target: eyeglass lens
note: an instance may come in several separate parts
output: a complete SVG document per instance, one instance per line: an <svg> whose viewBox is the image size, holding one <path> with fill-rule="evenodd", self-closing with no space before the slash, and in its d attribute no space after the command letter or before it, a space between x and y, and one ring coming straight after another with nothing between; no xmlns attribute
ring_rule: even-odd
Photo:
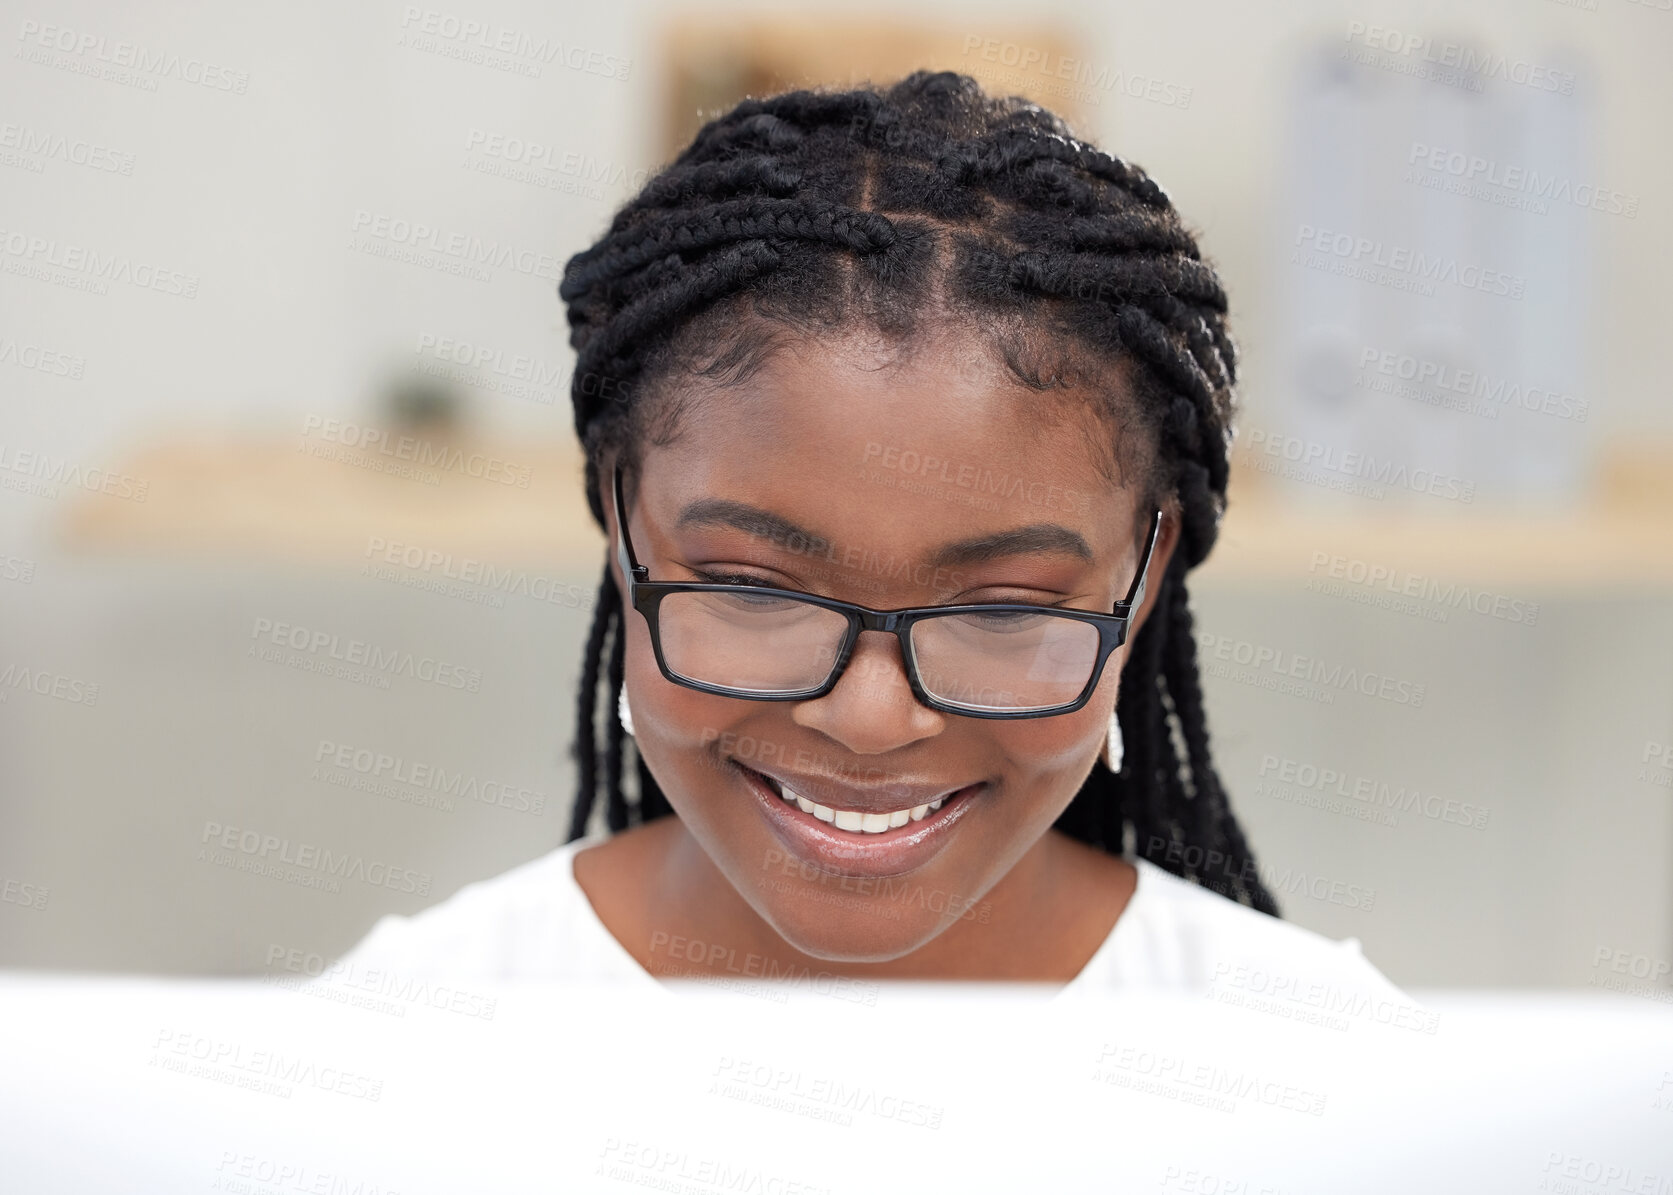
<svg viewBox="0 0 1673 1195"><path fill-rule="evenodd" d="M909 638L923 688L933 698L977 710L1042 709L1072 703L1083 690L1096 663L1101 638L1095 624L1047 613L997 611L938 616L915 623ZM690 591L666 594L658 618L663 655L670 669L683 678L710 685L762 693L787 693L816 689L828 679L849 624L838 611L793 599L738 592Z"/></svg>

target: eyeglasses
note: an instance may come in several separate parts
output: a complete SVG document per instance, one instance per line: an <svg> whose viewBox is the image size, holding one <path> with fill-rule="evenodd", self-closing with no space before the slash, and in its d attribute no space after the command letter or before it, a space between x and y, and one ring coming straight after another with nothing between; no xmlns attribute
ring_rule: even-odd
<svg viewBox="0 0 1673 1195"><path fill-rule="evenodd" d="M942 712L982 718L1028 718L1075 712L1089 701L1111 653L1125 641L1133 612L1141 603L1163 512L1153 511L1141 565L1127 596L1108 614L1017 603L990 603L879 610L795 590L749 585L652 581L634 553L626 528L620 467L612 471L618 559L628 590L628 603L646 619L658 668L668 681L701 692L761 701L801 701L827 696L841 677L863 630L896 634L911 690L920 703Z"/></svg>

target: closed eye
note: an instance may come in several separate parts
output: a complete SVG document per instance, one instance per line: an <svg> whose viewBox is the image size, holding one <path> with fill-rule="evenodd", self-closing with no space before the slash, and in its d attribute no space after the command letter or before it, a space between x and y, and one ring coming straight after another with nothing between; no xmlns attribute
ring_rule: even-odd
<svg viewBox="0 0 1673 1195"><path fill-rule="evenodd" d="M737 573L723 573L691 568L690 571L703 583L770 588L778 588L768 579Z"/></svg>
<svg viewBox="0 0 1673 1195"><path fill-rule="evenodd" d="M983 630L1006 633L1032 629L1038 625L1042 615L1034 611L995 611L973 612L964 616L969 622ZM1050 607L1040 607L1041 611Z"/></svg>
<svg viewBox="0 0 1673 1195"><path fill-rule="evenodd" d="M722 601L738 611L767 612L786 611L794 608L809 609L805 604L776 595L740 592L736 594L710 594L708 599ZM692 568L691 572L703 583L729 586L763 588L776 588L768 580L743 574L715 572Z"/></svg>
<svg viewBox="0 0 1673 1195"><path fill-rule="evenodd" d="M1031 610L1019 611L995 611L962 615L966 622L986 630L1009 632L1037 626L1037 615ZM765 588L781 588L770 579L743 573L708 570L687 566L688 570L702 583ZM949 605L1006 603L1030 606L1042 611L1060 608L1062 603L1029 602L1025 599L1002 597L975 603L948 603ZM754 595L740 594L732 600L758 608L770 608L773 604L785 600Z"/></svg>

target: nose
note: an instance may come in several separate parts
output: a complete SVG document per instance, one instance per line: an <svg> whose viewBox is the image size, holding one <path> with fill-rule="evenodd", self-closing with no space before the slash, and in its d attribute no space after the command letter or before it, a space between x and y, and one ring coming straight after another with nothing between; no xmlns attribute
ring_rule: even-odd
<svg viewBox="0 0 1673 1195"><path fill-rule="evenodd" d="M893 633L862 631L840 679L830 693L820 698L794 704L792 718L800 725L821 732L857 754L882 754L942 732L947 716L919 702L910 688L898 638Z"/></svg>

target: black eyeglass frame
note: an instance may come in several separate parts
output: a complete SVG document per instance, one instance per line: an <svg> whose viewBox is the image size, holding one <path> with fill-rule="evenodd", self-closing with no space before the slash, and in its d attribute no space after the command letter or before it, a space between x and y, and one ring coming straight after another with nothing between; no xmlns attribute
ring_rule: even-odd
<svg viewBox="0 0 1673 1195"><path fill-rule="evenodd" d="M879 631L896 635L910 688L919 702L940 712L978 718L1007 719L1044 717L1074 712L1084 707L1094 692L1110 655L1125 641L1133 614L1143 601L1148 571L1160 527L1162 509L1154 509L1140 568L1125 599L1116 602L1111 613L1045 607L1024 603L987 603L878 610L852 603L785 588L717 583L650 581L647 567L639 564L627 532L620 466L612 471L613 501L618 530L616 555L628 588L628 603L646 619L658 668L671 683L710 694L766 701L814 700L830 693L842 677L862 631ZM1092 623L1100 633L1098 656L1085 687L1072 702L1038 709L1000 710L967 707L929 695L920 681L910 631L917 622L964 613L1028 612ZM660 635L659 608L666 595L684 592L744 593L793 599L844 614L849 626L828 678L817 687L789 692L771 692L714 685L679 675L670 668L664 656Z"/></svg>

